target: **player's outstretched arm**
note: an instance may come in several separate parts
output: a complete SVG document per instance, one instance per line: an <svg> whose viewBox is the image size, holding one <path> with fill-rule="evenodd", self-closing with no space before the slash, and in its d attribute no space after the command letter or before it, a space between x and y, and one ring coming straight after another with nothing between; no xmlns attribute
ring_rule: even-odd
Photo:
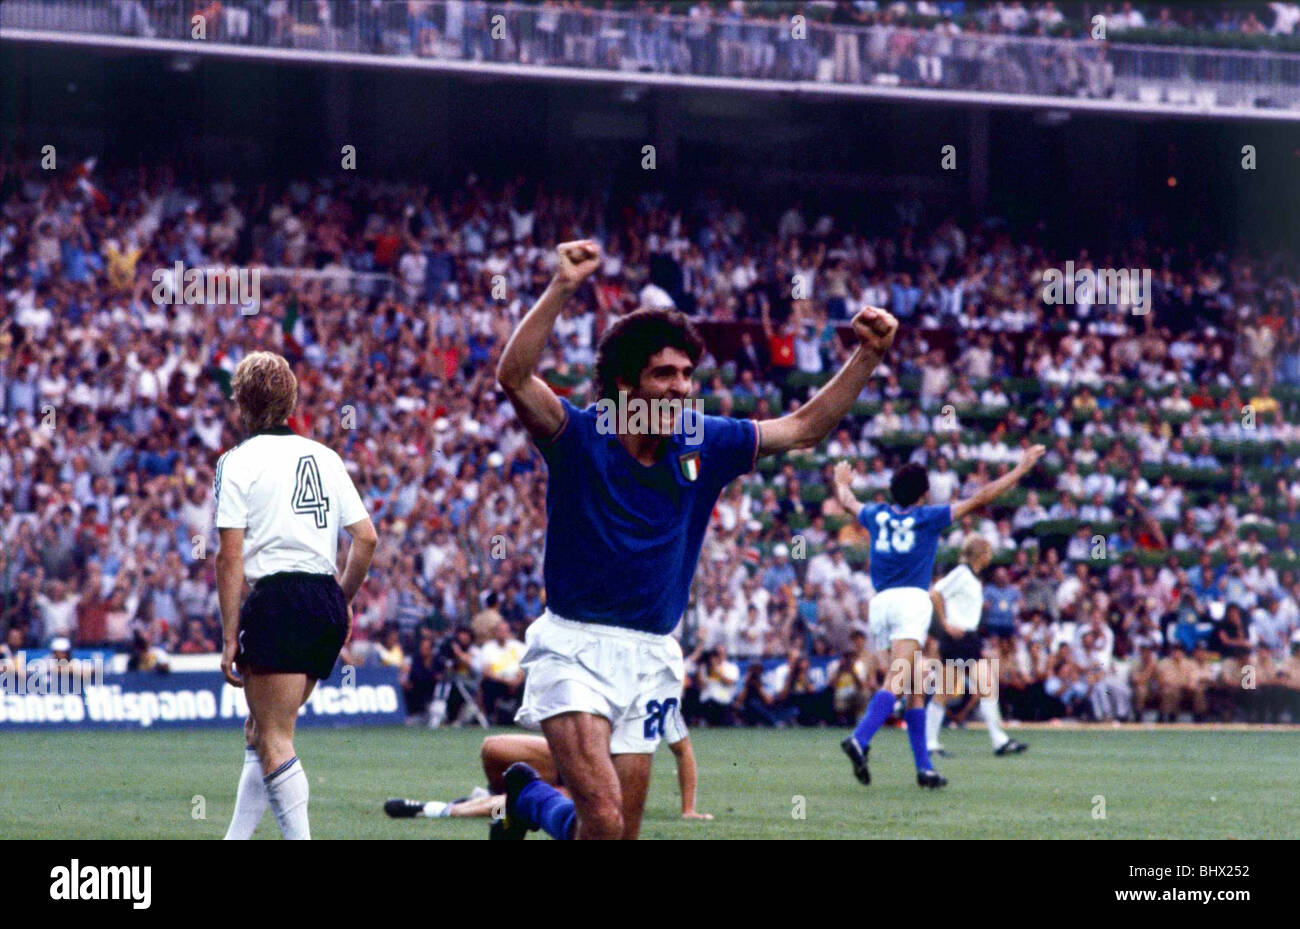
<svg viewBox="0 0 1300 929"><path fill-rule="evenodd" d="M867 306L855 316L852 325L859 342L848 361L809 401L792 414L760 422L759 455L767 455L816 446L827 437L849 411L866 384L868 379L893 342L898 326L898 320L883 309Z"/></svg>
<svg viewBox="0 0 1300 929"><path fill-rule="evenodd" d="M833 472L834 490L837 501L850 517L855 519L859 516L862 506L851 488L852 469L847 461L841 461L836 464Z"/></svg>
<svg viewBox="0 0 1300 929"><path fill-rule="evenodd" d="M589 239L560 244L557 248L558 268L550 284L513 333L504 350L496 370L497 381L505 392L523 424L536 441L547 441L553 438L564 424L564 412L559 400L546 383L533 372L550 337L556 320L565 303L585 278L595 271L600 261L600 247Z"/></svg>
<svg viewBox="0 0 1300 929"><path fill-rule="evenodd" d="M966 515L992 502L1016 485L1024 476L1030 472L1038 460L1045 453L1045 447L1041 445L1034 445L1025 450L1016 466L1006 474L986 484L968 499L952 504L951 515L953 522L959 521Z"/></svg>

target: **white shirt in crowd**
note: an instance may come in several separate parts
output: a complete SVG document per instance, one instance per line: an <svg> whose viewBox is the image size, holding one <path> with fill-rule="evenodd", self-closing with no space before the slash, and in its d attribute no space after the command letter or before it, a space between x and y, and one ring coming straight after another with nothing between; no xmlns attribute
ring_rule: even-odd
<svg viewBox="0 0 1300 929"><path fill-rule="evenodd" d="M243 552L245 575L250 583L274 573L291 571L335 575L339 530L367 519L367 511L339 455L329 448L283 427L254 435L225 453L218 461L214 485L217 529L245 528Z"/></svg>
<svg viewBox="0 0 1300 929"><path fill-rule="evenodd" d="M671 297L664 289L653 283L647 283L638 294L641 308L658 309L675 309L675 303Z"/></svg>
<svg viewBox="0 0 1300 929"><path fill-rule="evenodd" d="M930 492L930 502L936 505L948 504L953 498L958 489L960 482L960 477L955 470L950 468L945 471L934 470L929 472Z"/></svg>
<svg viewBox="0 0 1300 929"><path fill-rule="evenodd" d="M55 600L41 593L37 598L37 605L40 609L44 625L44 634L46 638L71 637L76 633L78 597L69 595L60 600Z"/></svg>
<svg viewBox="0 0 1300 929"><path fill-rule="evenodd" d="M511 637L503 644L492 638L480 646L477 658L477 669L480 673L493 675L495 677L512 678L519 673L523 656L526 650L525 643Z"/></svg>
<svg viewBox="0 0 1300 929"><path fill-rule="evenodd" d="M715 674L706 673L703 677L700 697L702 701L708 701L725 704L729 704L733 698L735 687L740 675L739 668L735 663L725 659L719 666Z"/></svg>
<svg viewBox="0 0 1300 929"><path fill-rule="evenodd" d="M841 557L837 560L824 551L810 559L806 576L806 582L810 588L832 587L836 580L851 581L852 575L852 567Z"/></svg>

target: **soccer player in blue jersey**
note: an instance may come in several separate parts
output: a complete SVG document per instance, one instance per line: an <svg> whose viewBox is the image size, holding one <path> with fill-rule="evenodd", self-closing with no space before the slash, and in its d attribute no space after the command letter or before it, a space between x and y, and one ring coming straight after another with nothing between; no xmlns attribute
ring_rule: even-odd
<svg viewBox="0 0 1300 929"><path fill-rule="evenodd" d="M855 776L864 785L870 784L868 757L871 739L892 713L897 699L906 692L905 721L917 771L918 786L937 789L948 782L933 769L926 741L924 694L915 684L923 676L918 666L930 625L933 607L929 590L940 532L955 521L988 504L1016 485L1033 467L1045 450L1040 444L1026 449L1017 465L1006 474L983 486L970 499L943 506L923 505L930 488L926 470L913 462L895 470L889 486L893 504L861 504L851 490L852 469L848 462L837 463L834 472L836 498L848 513L854 514L871 537L870 576L876 592L869 604L869 622L875 634L890 641L890 670L884 687L874 695L853 733L840 744L852 763Z"/></svg>
<svg viewBox="0 0 1300 929"><path fill-rule="evenodd" d="M681 651L670 634L682 616L710 515L722 490L732 479L753 469L757 456L816 446L840 423L892 341L899 323L884 310L865 308L852 321L858 344L842 369L795 413L762 422L704 415L683 405L693 390L692 374L705 345L684 315L664 310L640 310L619 318L601 338L595 371L602 402L582 410L560 399L534 371L563 305L600 263L600 248L590 240L560 244L555 278L516 328L497 365L497 379L548 464L547 525L544 566L547 610L527 629L526 682L517 722L543 731L570 800L543 781L527 765L514 765L505 773L506 815L499 837L518 838L539 827L556 838L635 838L639 832L653 754L667 719L680 700L684 673ZM626 417L601 411L612 400L633 413ZM649 405L649 418L634 410Z"/></svg>

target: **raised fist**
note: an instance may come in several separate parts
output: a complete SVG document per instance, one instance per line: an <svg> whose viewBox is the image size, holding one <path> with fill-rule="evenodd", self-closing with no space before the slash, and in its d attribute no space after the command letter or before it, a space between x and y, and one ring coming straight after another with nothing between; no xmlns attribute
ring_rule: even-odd
<svg viewBox="0 0 1300 929"><path fill-rule="evenodd" d="M1020 469L1024 472L1030 471L1046 451L1045 446L1038 444L1025 449L1021 456L1019 463Z"/></svg>
<svg viewBox="0 0 1300 929"><path fill-rule="evenodd" d="M893 315L882 309L868 306L857 313L852 322L854 332L862 345L874 354L883 354L891 346L898 328L898 321Z"/></svg>
<svg viewBox="0 0 1300 929"><path fill-rule="evenodd" d="M594 272L600 263L600 246L592 240L579 240L560 244L556 249L559 262L556 276L561 282L570 287L575 287Z"/></svg>

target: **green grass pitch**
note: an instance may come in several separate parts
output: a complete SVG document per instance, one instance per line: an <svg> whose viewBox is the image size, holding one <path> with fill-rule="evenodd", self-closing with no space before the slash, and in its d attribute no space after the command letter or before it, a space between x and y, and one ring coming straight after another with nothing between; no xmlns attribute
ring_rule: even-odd
<svg viewBox="0 0 1300 929"><path fill-rule="evenodd" d="M918 790L904 732L887 729L874 740L871 788L856 784L838 747L842 730L700 730L692 732L700 770L699 809L717 816L712 823L679 820L674 760L664 747L658 754L642 837L655 839L794 838L1300 838L1300 731L1048 730L1017 733L1032 746L1022 757L995 758L983 730L945 732L944 742L955 755L939 762L952 784L941 793ZM4 788L0 790L0 838L221 838L229 819L242 757L241 733L234 730L0 733ZM487 829L484 820L390 820L380 811L384 798L452 799L483 781L476 756L482 730L381 729L302 730L295 743L311 779L311 819L314 838L483 839ZM279 837L269 814L258 829L258 838Z"/></svg>

